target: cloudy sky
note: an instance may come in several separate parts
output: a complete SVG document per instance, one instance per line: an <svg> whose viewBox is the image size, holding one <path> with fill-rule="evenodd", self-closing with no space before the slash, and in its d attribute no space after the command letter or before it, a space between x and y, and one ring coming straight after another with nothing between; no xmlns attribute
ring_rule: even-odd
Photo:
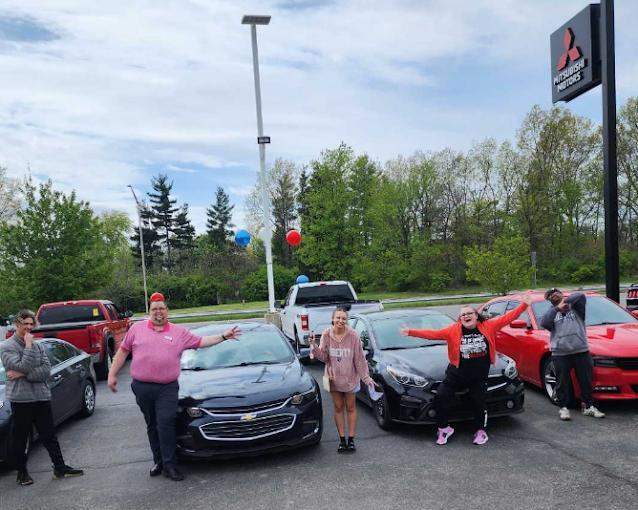
<svg viewBox="0 0 638 510"><path fill-rule="evenodd" d="M243 201L257 178L258 156L250 29L240 23L243 14L272 14L271 25L258 28L265 133L273 138L266 151L269 163L279 156L304 164L342 141L380 161L419 150L464 149L485 138L510 139L533 104L551 107L549 35L587 4L579 0L267 0L253 1L231 0L1 0L0 9L0 164L17 178L29 171L35 179L52 179L58 190L74 190L98 211L117 209L135 215L128 183L141 194L150 190L150 178L161 172L172 178L177 199L190 205L192 220L199 232L204 230L206 208L212 202L217 185L223 187L236 205L235 223L244 227ZM637 22L638 1L616 0L617 84L619 105L638 92ZM600 87L568 104L575 113L601 121Z"/></svg>

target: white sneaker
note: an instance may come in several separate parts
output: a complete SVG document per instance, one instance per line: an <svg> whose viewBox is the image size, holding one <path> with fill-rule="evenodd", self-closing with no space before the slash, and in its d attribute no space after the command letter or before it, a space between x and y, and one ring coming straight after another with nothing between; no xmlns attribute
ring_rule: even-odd
<svg viewBox="0 0 638 510"><path fill-rule="evenodd" d="M559 418L564 421L566 421L571 420L571 417L569 409L565 407L561 407L559 410Z"/></svg>
<svg viewBox="0 0 638 510"><path fill-rule="evenodd" d="M586 416L590 416L596 418L603 418L605 417L605 413L604 413L599 410L593 405L591 405L591 406L587 408L583 408L582 413L582 414Z"/></svg>

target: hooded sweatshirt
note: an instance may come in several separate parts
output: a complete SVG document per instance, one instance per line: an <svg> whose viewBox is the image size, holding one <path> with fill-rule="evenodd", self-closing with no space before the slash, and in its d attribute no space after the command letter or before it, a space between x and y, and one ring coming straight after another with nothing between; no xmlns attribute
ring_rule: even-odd
<svg viewBox="0 0 638 510"><path fill-rule="evenodd" d="M565 313L561 312L557 307L553 306L542 316L540 323L542 327L550 331L550 346L553 356L563 356L573 354L581 353L589 351L588 341L585 324L586 296L582 293L575 293L568 296L564 301L570 304L569 310Z"/></svg>

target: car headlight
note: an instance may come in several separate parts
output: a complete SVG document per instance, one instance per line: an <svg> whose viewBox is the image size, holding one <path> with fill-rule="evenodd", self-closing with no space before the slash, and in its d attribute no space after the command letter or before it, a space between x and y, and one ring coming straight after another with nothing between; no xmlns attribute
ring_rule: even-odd
<svg viewBox="0 0 638 510"><path fill-rule="evenodd" d="M203 410L197 407L187 407L185 409L189 417L193 418L197 418L202 416L204 414Z"/></svg>
<svg viewBox="0 0 638 510"><path fill-rule="evenodd" d="M518 372L517 368L516 363L513 359L508 359L508 363L504 370L503 369L503 373L508 379L513 380L517 378L518 376Z"/></svg>
<svg viewBox="0 0 638 510"><path fill-rule="evenodd" d="M616 361L614 358L595 356L593 356L593 362L594 366L600 367L603 368L614 368L618 366Z"/></svg>
<svg viewBox="0 0 638 510"><path fill-rule="evenodd" d="M295 393L291 398L291 403L294 405L302 405L308 403L312 401L316 398L316 392L314 388L313 388L303 393Z"/></svg>
<svg viewBox="0 0 638 510"><path fill-rule="evenodd" d="M427 379L424 377L414 374L412 374L396 368L388 366L387 371L394 380L403 385L407 386L411 386L421 388L427 388L431 385L432 381Z"/></svg>

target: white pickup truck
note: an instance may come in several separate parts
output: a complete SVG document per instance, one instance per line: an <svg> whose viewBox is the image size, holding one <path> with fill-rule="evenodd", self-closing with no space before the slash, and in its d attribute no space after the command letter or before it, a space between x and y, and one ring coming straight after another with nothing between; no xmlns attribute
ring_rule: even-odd
<svg viewBox="0 0 638 510"><path fill-rule="evenodd" d="M361 313L379 311L383 311L383 305L377 300L358 300L356 293L350 283L346 281L326 281L297 284L291 287L283 303L276 301L275 305L280 315L282 331L295 347L296 351L300 353L300 347L309 347L309 336L312 331L318 340L324 329L330 325L333 311L339 306L344 306L349 309L349 313Z"/></svg>

